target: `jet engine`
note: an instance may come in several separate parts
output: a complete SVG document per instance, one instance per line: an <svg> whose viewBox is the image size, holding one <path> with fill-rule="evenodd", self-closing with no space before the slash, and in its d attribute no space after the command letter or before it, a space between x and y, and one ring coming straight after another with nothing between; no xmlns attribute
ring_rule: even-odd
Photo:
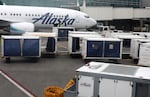
<svg viewBox="0 0 150 97"><path fill-rule="evenodd" d="M11 23L9 27L9 30L11 34L22 34L26 32L33 32L35 29L35 27L33 23L23 22L19 22L21 23Z"/></svg>

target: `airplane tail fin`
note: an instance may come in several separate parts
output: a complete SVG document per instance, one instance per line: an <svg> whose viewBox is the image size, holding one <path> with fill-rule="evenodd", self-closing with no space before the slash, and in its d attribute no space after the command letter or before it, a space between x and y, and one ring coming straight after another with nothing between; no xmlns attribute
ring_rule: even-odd
<svg viewBox="0 0 150 97"><path fill-rule="evenodd" d="M7 5L2 1L0 0L0 5Z"/></svg>

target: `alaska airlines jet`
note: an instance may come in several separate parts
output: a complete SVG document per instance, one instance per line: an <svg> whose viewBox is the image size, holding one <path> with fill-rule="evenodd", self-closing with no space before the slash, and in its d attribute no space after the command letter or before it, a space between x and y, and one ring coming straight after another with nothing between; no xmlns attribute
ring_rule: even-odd
<svg viewBox="0 0 150 97"><path fill-rule="evenodd" d="M9 27L10 32L15 32L19 33L28 32L32 32L36 30L34 29L41 28L50 28L54 26L62 26L80 28L88 28L93 26L96 25L96 21L88 16L87 14L79 11L68 9L60 8L44 7L40 7L22 6L14 6L4 5L0 5L0 26L3 27L5 26Z"/></svg>

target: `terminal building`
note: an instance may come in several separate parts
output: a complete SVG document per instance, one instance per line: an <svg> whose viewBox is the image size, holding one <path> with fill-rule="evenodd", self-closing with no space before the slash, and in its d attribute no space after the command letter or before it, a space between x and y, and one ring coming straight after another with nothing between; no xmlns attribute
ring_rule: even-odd
<svg viewBox="0 0 150 97"><path fill-rule="evenodd" d="M115 29L130 31L149 31L150 27L150 8L147 6L150 6L150 4L148 4L148 0L142 1L143 0L92 0L93 3L88 4L90 0L83 0L83 5L84 6L80 7L80 10L88 14L96 20L97 20L97 22L103 25L114 26L117 28Z"/></svg>
<svg viewBox="0 0 150 97"><path fill-rule="evenodd" d="M57 7L59 7L65 5L76 5L78 1L80 5L82 5L84 0L31 0L33 1L29 0L3 0L1 1L9 5L24 5L39 6ZM86 0L86 5L89 6L95 6L93 7L98 6L98 7L101 6L105 6L120 7L133 7L137 8L142 7L149 7L150 5L150 4L149 0Z"/></svg>
<svg viewBox="0 0 150 97"><path fill-rule="evenodd" d="M3 2L7 5L16 5L35 6L54 7L61 7L70 8L82 11L88 14L98 22L98 24L110 26L114 26L117 28L115 29L130 31L149 31L150 29L150 4L149 0L29 0L5 0L1 1Z"/></svg>

